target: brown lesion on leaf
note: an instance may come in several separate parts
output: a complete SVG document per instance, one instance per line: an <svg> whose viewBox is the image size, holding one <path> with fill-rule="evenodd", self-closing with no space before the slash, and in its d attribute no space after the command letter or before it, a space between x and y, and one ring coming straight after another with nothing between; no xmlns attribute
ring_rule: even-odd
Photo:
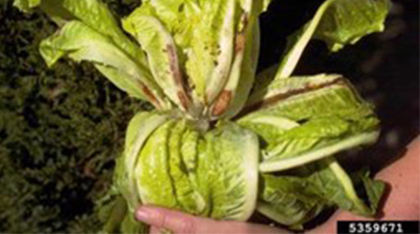
<svg viewBox="0 0 420 234"><path fill-rule="evenodd" d="M236 34L235 43L235 53L237 54L243 51L244 51L246 40L246 31L248 27L249 21L249 14L247 13L243 13L241 20L242 26L241 30Z"/></svg>
<svg viewBox="0 0 420 234"><path fill-rule="evenodd" d="M189 95L189 92L187 92L187 88L188 86L186 81L183 76L179 67L179 63L177 54L175 46L172 44L167 44L166 49L168 55L170 67L170 71L171 71L174 82L177 88L177 95L182 106L185 110L188 110L190 105L191 105L191 99Z"/></svg>
<svg viewBox="0 0 420 234"><path fill-rule="evenodd" d="M190 104L190 100L189 98L186 94L186 93L178 91L177 95L181 103L181 104L185 109L187 112L189 109Z"/></svg>
<svg viewBox="0 0 420 234"><path fill-rule="evenodd" d="M142 92L146 97L158 110L162 108L162 107L158 99L157 98L149 88L142 83L138 81L139 87Z"/></svg>
<svg viewBox="0 0 420 234"><path fill-rule="evenodd" d="M219 116L224 113L227 109L229 105L232 98L232 91L224 90L219 96L214 105L213 104L212 113L211 111L212 116Z"/></svg>
<svg viewBox="0 0 420 234"><path fill-rule="evenodd" d="M237 54L242 52L243 50L244 52L245 44L245 40L246 42L245 35L243 34L239 34L236 36L235 43L235 53Z"/></svg>
<svg viewBox="0 0 420 234"><path fill-rule="evenodd" d="M287 92L278 94L267 98L253 104L245 107L237 117L238 118L247 114L253 111L270 107L271 106L280 101L282 101L295 96L301 94L318 90L325 88L328 88L332 86L336 86L347 87L351 88L351 85L342 77L337 78L337 79L321 84L306 85L305 87L298 89L294 89Z"/></svg>
<svg viewBox="0 0 420 234"><path fill-rule="evenodd" d="M171 72L172 72L175 84L178 86L182 85L183 81L182 75L180 71L179 66L176 50L173 44L167 44L167 48L166 49L169 60L170 68Z"/></svg>

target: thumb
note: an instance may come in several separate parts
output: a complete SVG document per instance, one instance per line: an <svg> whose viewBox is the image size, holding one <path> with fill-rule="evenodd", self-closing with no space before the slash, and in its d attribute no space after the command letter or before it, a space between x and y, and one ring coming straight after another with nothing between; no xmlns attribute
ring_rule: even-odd
<svg viewBox="0 0 420 234"><path fill-rule="evenodd" d="M255 234L271 234L288 233L282 230L262 225L233 221L217 221L207 218L197 217L177 211L175 211L159 207L145 205L137 209L135 215L137 220L144 222L152 226L152 233L156 233L156 229L165 229L177 234L199 234L230 233Z"/></svg>
<svg viewBox="0 0 420 234"><path fill-rule="evenodd" d="M145 205L137 209L135 214L136 220L144 222L152 226L162 229L166 229L175 233L175 234L180 233L193 234L197 233L197 227L201 227L206 226L207 222L213 222L209 219L199 219L194 216L171 210L159 207Z"/></svg>

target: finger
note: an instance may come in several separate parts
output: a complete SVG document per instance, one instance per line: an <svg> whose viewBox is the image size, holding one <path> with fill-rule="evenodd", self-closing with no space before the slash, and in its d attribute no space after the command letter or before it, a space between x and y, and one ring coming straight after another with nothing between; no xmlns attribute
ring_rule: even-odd
<svg viewBox="0 0 420 234"><path fill-rule="evenodd" d="M161 233L162 228L168 230L176 234L198 234L231 233L258 234L262 233L267 234L272 234L287 233L282 230L262 225L250 224L250 223L234 221L217 221L210 219L197 217L180 212L158 207L148 206L146 205L139 208L136 212L136 217L137 219L155 227L151 233L154 234Z"/></svg>
<svg viewBox="0 0 420 234"><path fill-rule="evenodd" d="M241 230L239 231L240 232L236 231L238 233L257 234L262 234L260 233L269 234L290 234L290 232L276 228L264 225L255 224L245 223L240 223L239 223L237 228L236 226L236 230ZM235 229L231 231L235 232L235 230Z"/></svg>
<svg viewBox="0 0 420 234"><path fill-rule="evenodd" d="M150 228L150 234L161 234L160 228L153 226Z"/></svg>
<svg viewBox="0 0 420 234"><path fill-rule="evenodd" d="M169 210L164 208L149 206L146 205L139 208L135 213L137 220L142 221L152 226L162 229L166 229L175 233L181 233L192 234L196 233L196 229L198 220L196 217L176 211Z"/></svg>

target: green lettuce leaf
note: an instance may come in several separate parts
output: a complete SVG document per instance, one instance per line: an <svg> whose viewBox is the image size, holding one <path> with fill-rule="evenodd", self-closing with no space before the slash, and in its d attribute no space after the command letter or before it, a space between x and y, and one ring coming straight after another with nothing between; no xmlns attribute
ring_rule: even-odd
<svg viewBox="0 0 420 234"><path fill-rule="evenodd" d="M171 66L163 50L166 50L165 46L174 42L179 66L185 76L185 83L189 84L192 98L207 106L214 104L214 116L219 116L226 111L232 112L223 116L229 118L240 110L244 103L253 83L258 56L259 40L257 17L264 9L264 1L203 1L180 0L176 1L143 1L142 5L138 8L124 21L126 30L137 38L143 46L149 42L153 42L154 48L146 51L149 56L149 61L160 61L159 65ZM166 40L165 44L160 41L170 35L174 40ZM150 40L155 37L160 40ZM162 69L163 74L168 69ZM172 84L170 89L175 89Z"/></svg>
<svg viewBox="0 0 420 234"><path fill-rule="evenodd" d="M321 74L319 75L304 77L293 77L286 79L279 79L272 81L267 88L255 91L250 97L246 106L239 117L238 122L241 123L247 122L259 116L276 116L285 118L294 121L306 121L312 118L328 117L334 115L350 120L355 120L375 115L374 114L372 106L361 99L355 89L351 86L347 80L337 75L327 75Z"/></svg>
<svg viewBox="0 0 420 234"><path fill-rule="evenodd" d="M18 8L22 10L23 11L28 12L33 8L39 6L41 0L15 0L13 5Z"/></svg>
<svg viewBox="0 0 420 234"><path fill-rule="evenodd" d="M371 175L369 170L366 168L361 169L361 170L354 172L350 175L352 180L354 181L355 185L359 185L359 189L360 189L365 192L369 201L370 205L374 210L378 210L381 200L382 196L385 191L386 186L384 182L379 180L375 180L371 179Z"/></svg>
<svg viewBox="0 0 420 234"><path fill-rule="evenodd" d="M117 191L121 193L127 201L130 212L133 212L135 208L139 205L141 201L138 193L138 189L135 180L135 166L139 158L140 152L153 132L167 121L167 117L153 113L145 112L140 112L133 117L128 126L125 142L124 152L122 156L118 158L114 176L114 183Z"/></svg>
<svg viewBox="0 0 420 234"><path fill-rule="evenodd" d="M146 224L136 221L133 216L131 212L129 212L126 201L121 195L108 193L107 195L96 202L97 204L95 208L97 211L99 218L104 224L103 229L99 232L104 233L148 233L148 229Z"/></svg>
<svg viewBox="0 0 420 234"><path fill-rule="evenodd" d="M112 13L109 10L106 5L99 0L86 0L82 1L68 0L16 0L14 4L24 11L25 7L20 7L26 5L32 8L38 6L61 26L67 22L76 20L80 21L105 36L109 37L117 45L135 60L145 67L147 66L146 57L139 47L126 36L120 28Z"/></svg>
<svg viewBox="0 0 420 234"><path fill-rule="evenodd" d="M145 55L139 46L128 38L119 27L118 23L108 9L105 4L98 0L75 1L73 0L44 0L34 1L16 0L15 5L22 10L27 11L31 8L39 6L42 10L48 14L50 18L56 22L60 27L64 27L68 23L72 21L79 21L90 28L98 34L100 34L120 50L141 69L145 76L149 77L151 76ZM145 100L151 100L141 89L147 89L146 93L150 92L148 87L139 87L139 85L131 81L133 78L120 71L125 69L125 67L110 67L106 64L95 64L95 66L100 72L111 80L116 86L125 91L131 96ZM51 65L51 61L46 61Z"/></svg>
<svg viewBox="0 0 420 234"><path fill-rule="evenodd" d="M311 191L311 181L295 176L278 176L278 177L267 174L262 174L263 185L257 207L258 212L283 225L298 227L307 221L313 218L321 212L325 208L330 206L316 191Z"/></svg>
<svg viewBox="0 0 420 234"><path fill-rule="evenodd" d="M276 77L281 78L288 78L293 72L306 46L312 38L322 40L327 43L328 47L335 52L342 48L348 44L353 44L360 40L363 36L376 32L381 32L384 28L384 22L390 8L390 0L327 0L321 6L316 13L312 20L294 34L290 36L286 50L283 55Z"/></svg>
<svg viewBox="0 0 420 234"><path fill-rule="evenodd" d="M242 56L240 53L236 54L235 60L231 72L228 83L226 85L220 95L220 102L216 102L213 108L213 116L228 119L232 118L240 112L245 105L254 82L258 61L258 57L260 44L260 40L258 20L250 18L250 24L254 24L249 26L249 30L247 30L245 38L246 43ZM224 111L222 107L221 114L217 109L221 108L217 105L226 106ZM229 102L224 103L226 99ZM229 98L225 99L227 95Z"/></svg>
<svg viewBox="0 0 420 234"><path fill-rule="evenodd" d="M140 96L146 97L154 104L158 107L167 108L168 104L165 102L165 98L148 72L144 70L123 51L117 47L113 41L82 23L78 21L71 21L64 26L58 33L42 41L40 48L41 55L50 67L62 57L67 56L76 61L87 61L91 62L101 71L105 71L106 74L111 74L116 75L107 77L122 89L127 91L134 92ZM120 78L121 76L125 79L112 79L115 78Z"/></svg>
<svg viewBox="0 0 420 234"><path fill-rule="evenodd" d="M258 182L259 145L257 136L252 132L230 122L225 122L220 124L217 129L206 134L206 139L209 145L208 152L208 156L213 158L212 170L207 172L207 176L201 179L205 180L209 179L209 187L213 208L210 216L217 219L246 221L249 218L255 209L257 198Z"/></svg>
<svg viewBox="0 0 420 234"><path fill-rule="evenodd" d="M172 180L174 187L174 193L181 210L185 211L191 214L199 215L208 211L208 203L200 193L196 184L196 181L190 176L194 169L188 171L188 166L184 162L183 154L182 147L182 140L190 140L193 145L197 138L184 138L184 136L189 135L194 131L186 122L185 120L180 120L174 128L172 129L170 138L168 143L169 145L169 174ZM196 156L194 159L189 159L196 161Z"/></svg>
<svg viewBox="0 0 420 234"><path fill-rule="evenodd" d="M173 181L169 173L170 168L169 143L171 129L176 125L177 120L170 120L161 126L151 135L142 149L139 156L138 161L135 165L133 182L135 180L141 200L144 204L149 204L160 205L168 208L179 209L179 204L175 194Z"/></svg>
<svg viewBox="0 0 420 234"><path fill-rule="evenodd" d="M299 126L297 122L289 119L278 116L266 115L257 116L249 119L245 122L240 122L244 126L249 129L254 131L256 133L261 137L263 142L269 146L278 142L278 139L289 130Z"/></svg>
<svg viewBox="0 0 420 234"><path fill-rule="evenodd" d="M176 103L181 110L188 111L191 106L191 101L186 89L186 83L183 77L180 66L177 49L173 37L161 22L155 16L143 14L141 11L136 11L127 18L123 20L123 25L124 29L136 38L148 56L149 64L153 75L157 83L171 100Z"/></svg>
<svg viewBox="0 0 420 234"><path fill-rule="evenodd" d="M263 174L263 189L260 195L257 210L268 217L282 224L290 226L293 228L301 229L303 224L307 221L314 218L324 209L330 207L336 207L367 217L373 217L377 211L379 201L383 193L383 183L379 181L375 181L369 178L369 174L358 174L360 180L366 181L366 190L369 185L370 192L376 195L368 195L368 206L365 202L359 198L352 181L350 177L341 167L335 159L332 157L294 169L286 175L278 176Z"/></svg>
<svg viewBox="0 0 420 234"><path fill-rule="evenodd" d="M207 191L208 189L207 184L200 184L199 177L197 173L197 165L202 165L198 162L199 158L188 150L194 150L199 140L204 141L198 134L190 134L196 131L184 120L172 120L159 128L150 138L142 149L138 161L135 166L135 178L133 178L138 187L138 191L141 197L142 202L146 204L151 204L163 206L197 215L208 215L212 208ZM184 146L191 143L194 146ZM203 166L209 166L206 161ZM189 135L190 137L183 139Z"/></svg>
<svg viewBox="0 0 420 234"><path fill-rule="evenodd" d="M363 102L354 90L343 78L333 75L319 75L311 77L298 77L274 80L265 90L260 90L253 93L248 102L250 114L246 115L238 120L239 124L255 131L262 138L263 146L263 161L260 166L260 170L264 172L284 170L302 165L360 145L370 144L376 141L378 134L378 122L369 104Z"/></svg>
<svg viewBox="0 0 420 234"><path fill-rule="evenodd" d="M170 121L158 129L152 135L142 149L135 170L135 178L142 202L171 208L198 215L227 220L247 220L255 209L257 198L259 151L258 139L255 134L233 123L226 122L215 129L202 135L196 132L195 127L184 120ZM184 143L187 139L188 143Z"/></svg>
<svg viewBox="0 0 420 234"><path fill-rule="evenodd" d="M215 25L217 25L214 30L215 34L215 43L217 43L220 48L220 50L213 60L215 61L215 65L212 69L212 74L206 78L205 85L205 103L213 103L217 97L228 80L233 58L234 50L234 42L235 28L237 19L236 15L238 10L235 1L220 1L220 5L218 11L219 11L217 15Z"/></svg>
<svg viewBox="0 0 420 234"><path fill-rule="evenodd" d="M176 44L180 51L179 53L181 65L190 82L190 85L194 87L195 94L204 104L205 100L206 83L211 83L211 86L223 85L227 79L225 74L229 72L232 54L234 29L238 26L238 20L237 11L240 5L237 1L225 1L221 0L213 1L196 1L188 0L166 1L143 1L142 6L135 10L132 15L143 16L153 16L162 22L171 35L173 36ZM216 82L210 78L215 76L221 80ZM218 94L210 94L213 96Z"/></svg>
<svg viewBox="0 0 420 234"><path fill-rule="evenodd" d="M352 182L350 177L334 158L330 157L323 160L319 161L318 165L313 165L321 169L321 173L313 175L313 179L316 181L315 185L318 191L331 202L336 205L341 209L349 211L362 216L371 217L375 214L376 211L367 206L358 196Z"/></svg>

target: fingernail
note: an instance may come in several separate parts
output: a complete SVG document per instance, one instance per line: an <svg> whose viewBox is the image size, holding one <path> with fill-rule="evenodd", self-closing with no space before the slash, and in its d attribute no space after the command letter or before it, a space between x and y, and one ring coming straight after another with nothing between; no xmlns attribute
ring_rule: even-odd
<svg viewBox="0 0 420 234"><path fill-rule="evenodd" d="M135 216L138 221L141 221L146 222L150 221L151 217L151 213L146 209L142 208L139 208L136 212Z"/></svg>

